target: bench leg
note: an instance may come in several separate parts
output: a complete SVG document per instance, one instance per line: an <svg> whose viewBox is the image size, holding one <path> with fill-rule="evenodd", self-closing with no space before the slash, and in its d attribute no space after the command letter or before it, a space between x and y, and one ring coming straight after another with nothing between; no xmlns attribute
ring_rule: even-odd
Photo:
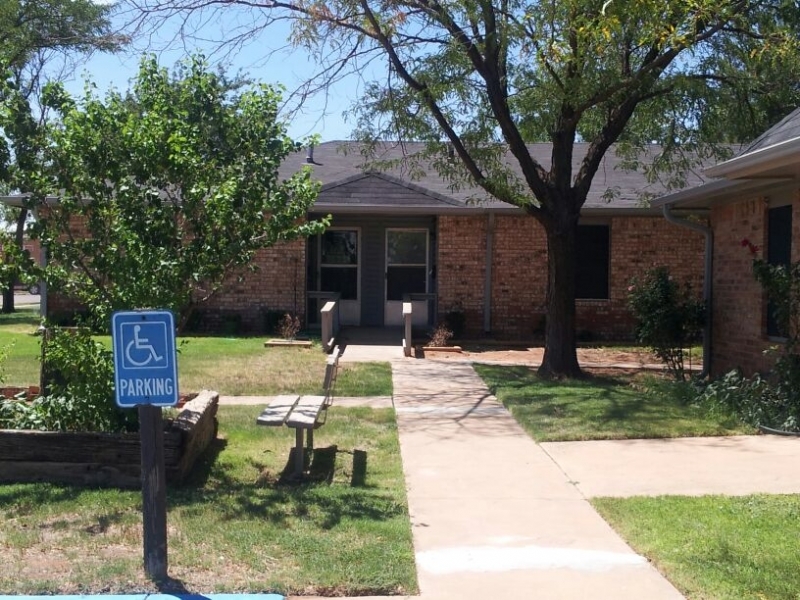
<svg viewBox="0 0 800 600"><path fill-rule="evenodd" d="M306 446L307 450L309 451L313 450L314 439L314 429L310 428L307 433L307 437Z"/></svg>
<svg viewBox="0 0 800 600"><path fill-rule="evenodd" d="M303 433L303 429L299 427L295 428L296 433L296 437L294 474L298 479L302 477L304 465L304 452Z"/></svg>

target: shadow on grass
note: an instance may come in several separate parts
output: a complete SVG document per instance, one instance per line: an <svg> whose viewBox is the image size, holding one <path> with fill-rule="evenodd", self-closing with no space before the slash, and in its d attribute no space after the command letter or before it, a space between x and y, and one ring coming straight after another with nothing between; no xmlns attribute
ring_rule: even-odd
<svg viewBox="0 0 800 600"><path fill-rule="evenodd" d="M353 451L353 472L349 486L333 483L337 455L350 455L350 451L341 451L335 446L315 448L305 476L301 482L292 482L284 475L293 472L294 464L291 455L280 473L270 472L266 465L252 459L245 460L258 474L255 480L246 481L218 462L219 456L226 445L224 440L216 440L198 463L190 480L180 487L168 489L168 505L172 507L211 506L220 521L247 519L265 519L277 524L288 524L298 517L310 520L322 529L331 529L344 519L384 521L406 514L405 507L389 493L379 491L366 485L366 451Z"/></svg>
<svg viewBox="0 0 800 600"><path fill-rule="evenodd" d="M25 483L18 484L0 484L0 506L6 507L6 510L10 512L13 506L13 516L23 516L37 511L41 506L68 501L73 501L80 497L86 488L75 486L64 486L56 484L42 483L35 484Z"/></svg>

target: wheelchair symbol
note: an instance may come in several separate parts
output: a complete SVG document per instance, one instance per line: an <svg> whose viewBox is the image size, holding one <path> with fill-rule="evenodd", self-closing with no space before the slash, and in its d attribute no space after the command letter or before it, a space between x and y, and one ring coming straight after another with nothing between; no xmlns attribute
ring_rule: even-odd
<svg viewBox="0 0 800 600"><path fill-rule="evenodd" d="M133 339L125 346L125 357L128 362L135 367L146 367L152 362L161 362L165 357L159 356L153 345L149 343L149 339L145 337L140 336L141 326L135 325L133 328ZM134 359L131 353L133 349L134 355L141 360ZM144 356L141 351L145 352Z"/></svg>

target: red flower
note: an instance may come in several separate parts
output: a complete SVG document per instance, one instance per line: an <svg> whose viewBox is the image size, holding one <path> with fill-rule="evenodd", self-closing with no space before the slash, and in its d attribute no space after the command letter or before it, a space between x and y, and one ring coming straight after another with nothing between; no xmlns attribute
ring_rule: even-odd
<svg viewBox="0 0 800 600"><path fill-rule="evenodd" d="M759 251L759 247L755 245L746 238L743 238L740 243L742 247L747 247L752 255L756 255Z"/></svg>

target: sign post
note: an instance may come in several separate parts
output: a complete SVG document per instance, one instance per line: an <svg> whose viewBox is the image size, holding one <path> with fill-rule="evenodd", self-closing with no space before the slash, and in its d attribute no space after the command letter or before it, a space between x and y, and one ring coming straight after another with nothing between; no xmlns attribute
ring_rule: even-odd
<svg viewBox="0 0 800 600"><path fill-rule="evenodd" d="M138 407L140 424L142 495L143 503L143 548L145 573L153 580L165 580L167 575L166 477L165 473L163 424L161 406L176 406L178 398L177 368L174 317L170 311L120 311L112 315L112 338L115 372L115 397L117 405L124 408Z"/></svg>

